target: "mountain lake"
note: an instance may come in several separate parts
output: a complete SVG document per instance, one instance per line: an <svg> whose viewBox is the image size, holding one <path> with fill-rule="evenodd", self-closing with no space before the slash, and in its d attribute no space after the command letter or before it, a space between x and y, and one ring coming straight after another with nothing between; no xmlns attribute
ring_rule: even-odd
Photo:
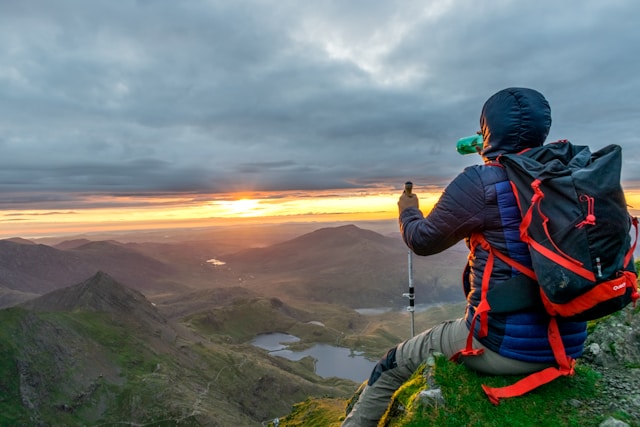
<svg viewBox="0 0 640 427"><path fill-rule="evenodd" d="M251 341L251 345L267 350L271 355L278 356L294 361L310 356L315 359L315 373L323 378L334 377L349 379L359 383L369 378L372 370L376 363L367 359L360 353L346 348L323 344L317 344L307 349L300 351L292 351L288 349L287 343L295 343L300 339L292 335L281 333L269 333L259 335Z"/></svg>

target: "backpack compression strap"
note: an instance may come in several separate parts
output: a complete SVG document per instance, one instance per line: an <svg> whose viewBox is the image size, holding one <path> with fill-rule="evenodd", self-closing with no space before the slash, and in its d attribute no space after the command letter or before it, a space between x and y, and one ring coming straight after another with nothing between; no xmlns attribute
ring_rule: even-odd
<svg viewBox="0 0 640 427"><path fill-rule="evenodd" d="M537 179L530 184L535 193L531 199L531 204L524 215L520 226L521 240L528 244L532 248L547 258L578 275L593 282L596 281L595 274L591 271L583 267L582 263L566 254L558 247L552 238L548 230L547 224L549 219L541 210L540 205L544 197L544 193L540 188L541 181ZM543 227L548 240L555 248L556 252L552 251L536 241L529 236L528 229L531 223L534 209L537 209L539 215L542 220ZM595 216L591 214L578 226L581 227L587 224L595 225ZM517 190L512 181L513 191L517 198Z"/></svg>
<svg viewBox="0 0 640 427"><path fill-rule="evenodd" d="M473 337L478 319L480 323L478 337L481 338L488 336L488 314L491 309L488 299L489 286L495 259L497 257L518 270L532 279L537 280L533 270L494 249L481 233L476 233L471 236L470 246L474 251L477 246L480 246L488 252L488 256L486 265L483 275L481 291L481 298L480 302L476 308L470 327L469 335L468 335L465 348L452 355L451 360L458 361L460 356L474 356L482 354L483 349L473 349Z"/></svg>
<svg viewBox="0 0 640 427"><path fill-rule="evenodd" d="M550 367L534 373L509 386L494 388L483 385L481 386L491 402L495 405L499 404L499 399L520 396L538 387L548 383L562 376L570 376L574 374L575 360L570 357L566 354L557 323L557 318L551 317L549 324L548 334L550 344L559 367Z"/></svg>
<svg viewBox="0 0 640 427"><path fill-rule="evenodd" d="M500 399L520 396L561 376L569 376L574 374L575 361L567 355L561 337L556 318L551 316L548 328L548 338L558 367L550 367L531 374L510 386L495 388L482 385L483 390L493 404L498 404ZM477 337L485 337L488 333L488 313L491 308L487 298L490 277L492 272L495 256L516 269L533 279L537 280L533 270L521 264L492 247L483 235L479 233L471 236L470 247L474 249L479 245L489 253L483 276L481 295L481 301L476 309L471 325L465 348L459 351L451 357L452 361L457 362L460 356L475 356L483 353L483 349L473 349L473 338L476 321L480 317L480 329Z"/></svg>
<svg viewBox="0 0 640 427"><path fill-rule="evenodd" d="M494 256L490 250L487 261L481 287L481 301L475 309L474 315L472 319L467 338L465 347L454 354L450 359L455 362L458 362L460 356L476 356L483 353L485 349L473 349L473 339L476 323L480 317L480 326L479 337L483 337L488 335L488 313L491 308L487 298L487 294L489 287L489 280L494 262ZM473 234L470 246L473 252L476 246Z"/></svg>

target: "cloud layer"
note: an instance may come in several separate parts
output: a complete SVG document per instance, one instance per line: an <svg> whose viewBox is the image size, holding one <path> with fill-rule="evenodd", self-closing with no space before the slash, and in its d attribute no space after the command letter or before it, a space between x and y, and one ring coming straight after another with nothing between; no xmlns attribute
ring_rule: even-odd
<svg viewBox="0 0 640 427"><path fill-rule="evenodd" d="M304 2L296 1L106 1L63 0L54 2L8 0L0 6L0 190L4 195L0 207L10 210L57 200L57 206L72 208L87 194L204 194L237 191L272 191L358 188L397 185L409 178L418 183L443 185L478 157L461 157L454 151L457 138L476 132L481 105L494 92L508 86L528 86L542 91L550 102L554 121L550 139L565 138L597 148L614 142L623 145L625 181L640 181L639 94L640 3L630 0L568 2L488 0Z"/></svg>

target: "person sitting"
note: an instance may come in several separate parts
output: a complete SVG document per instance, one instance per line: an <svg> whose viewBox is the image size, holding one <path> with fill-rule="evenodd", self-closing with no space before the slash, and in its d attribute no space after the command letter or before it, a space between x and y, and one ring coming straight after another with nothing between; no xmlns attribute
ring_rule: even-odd
<svg viewBox="0 0 640 427"><path fill-rule="evenodd" d="M475 356L459 352L465 348L475 313L481 300L481 289L489 254L473 237L481 234L491 246L526 266L532 266L527 244L520 240L519 228L521 221L520 211L505 171L495 160L501 154L518 152L543 145L551 125L550 105L542 94L530 88L507 88L496 93L487 100L482 109L480 122L483 145L480 153L485 163L468 167L448 185L429 214L425 218L419 207L417 195L403 193L398 202L400 228L404 242L415 254L425 256L441 252L464 239L471 252L462 278L467 303L464 317L442 323L390 349L375 366L358 399L343 422L342 427L363 427L376 426L388 407L393 393L434 353L441 353L483 374L498 375L530 374L556 364L548 339L549 317L541 303L488 312L487 334L479 334L478 323L473 329L473 349L482 349ZM575 359L582 355L586 334L586 322L559 321L560 333L568 355ZM520 275L518 271L496 258L489 277L489 291ZM509 288L514 300L518 300L519 286Z"/></svg>

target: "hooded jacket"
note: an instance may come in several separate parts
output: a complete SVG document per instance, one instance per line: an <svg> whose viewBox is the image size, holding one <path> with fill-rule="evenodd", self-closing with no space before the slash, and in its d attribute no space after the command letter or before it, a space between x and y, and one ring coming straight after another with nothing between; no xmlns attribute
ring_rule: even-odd
<svg viewBox="0 0 640 427"><path fill-rule="evenodd" d="M520 240L519 233L521 215L505 171L495 160L500 154L517 152L542 145L547 137L551 123L550 107L545 98L535 90L523 88L508 88L497 93L487 100L482 110L480 122L484 142L481 154L486 163L468 167L449 184L426 218L418 208L407 208L400 213L400 226L404 242L418 255L428 255L440 252L464 239L471 251L462 278L467 301L465 318L469 329L476 309L480 302L482 282L489 253L480 246L474 245L472 236L480 232L491 246L527 266L532 266L527 245ZM476 330L475 336L485 347L506 357L529 362L554 363L555 359L548 341L548 314L540 307L489 312L487 337L479 338ZM586 333L586 322L558 322L566 353L573 358L581 357ZM489 292L521 273L496 258L491 274ZM516 285L509 288L515 299L523 289Z"/></svg>

